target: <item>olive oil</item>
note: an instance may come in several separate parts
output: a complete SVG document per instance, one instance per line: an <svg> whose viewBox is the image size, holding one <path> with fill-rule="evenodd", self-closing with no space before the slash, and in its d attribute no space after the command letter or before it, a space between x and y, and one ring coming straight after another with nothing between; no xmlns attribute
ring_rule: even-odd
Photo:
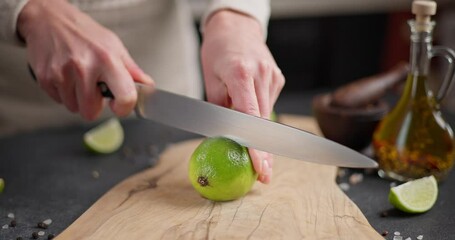
<svg viewBox="0 0 455 240"><path fill-rule="evenodd" d="M438 181L442 181L453 167L455 156L455 146L453 132L450 126L443 118L440 109L440 103L448 91L455 74L455 52L447 47L432 47L432 35L435 22L430 20L430 16L436 14L436 1L421 1L415 0L412 6L412 11L416 16L415 20L408 20L411 32L410 70L403 93L394 109L382 119L373 135L373 145L380 170L378 175L401 181L406 181L431 175L435 176ZM427 86L429 72L430 60L436 56L444 57L450 64L445 78L442 82L436 96Z"/></svg>
<svg viewBox="0 0 455 240"><path fill-rule="evenodd" d="M373 144L380 169L380 174L387 177L403 181L434 175L439 180L443 180L452 167L455 157L455 143L453 139L453 132L449 124L443 119L437 102L431 91L428 90L426 84L427 76L416 76L409 74L406 83L405 89L401 98L394 109L382 120L374 134L373 139Z"/></svg>

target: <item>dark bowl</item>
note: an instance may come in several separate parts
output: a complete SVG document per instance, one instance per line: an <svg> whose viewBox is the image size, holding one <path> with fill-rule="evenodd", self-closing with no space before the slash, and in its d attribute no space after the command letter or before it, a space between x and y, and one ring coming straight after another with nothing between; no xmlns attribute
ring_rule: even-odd
<svg viewBox="0 0 455 240"><path fill-rule="evenodd" d="M380 121L388 112L389 108L386 102L382 100L380 100L365 107L359 108L348 108L333 106L331 103L331 94L322 94L314 97L312 104L313 113L322 132L325 137L355 150L362 150L368 146L371 142L373 133L377 125Z"/></svg>

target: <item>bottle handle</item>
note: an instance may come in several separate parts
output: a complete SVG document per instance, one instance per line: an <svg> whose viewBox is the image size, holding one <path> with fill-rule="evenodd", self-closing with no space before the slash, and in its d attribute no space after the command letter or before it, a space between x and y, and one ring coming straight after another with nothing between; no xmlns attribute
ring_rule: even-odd
<svg viewBox="0 0 455 240"><path fill-rule="evenodd" d="M436 96L436 100L439 104L440 103L446 95L450 87L452 82L454 81L455 73L455 52L451 49L446 47L440 46L434 46L430 52L431 53L430 58L437 57L435 56L443 57L447 60L448 64L449 64L443 81Z"/></svg>

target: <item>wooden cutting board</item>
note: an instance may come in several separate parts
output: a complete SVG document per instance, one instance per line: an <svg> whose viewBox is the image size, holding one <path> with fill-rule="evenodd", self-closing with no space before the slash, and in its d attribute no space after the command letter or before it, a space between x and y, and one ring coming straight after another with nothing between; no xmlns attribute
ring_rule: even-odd
<svg viewBox="0 0 455 240"><path fill-rule="evenodd" d="M162 154L158 165L128 178L110 190L60 235L57 239L383 239L369 224L365 217L353 202L340 190L335 182L337 167L314 164L275 156L273 182L269 185L255 184L252 191L242 198L231 202L213 202L203 198L193 189L188 179L187 170L189 157L202 139L197 139L184 142L171 146ZM279 117L281 122L316 133L320 133L313 119L287 115Z"/></svg>

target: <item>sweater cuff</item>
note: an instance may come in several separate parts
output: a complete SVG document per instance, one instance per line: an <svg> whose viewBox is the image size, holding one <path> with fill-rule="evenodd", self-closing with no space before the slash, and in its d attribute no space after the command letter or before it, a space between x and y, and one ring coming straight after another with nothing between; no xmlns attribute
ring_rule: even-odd
<svg viewBox="0 0 455 240"><path fill-rule="evenodd" d="M206 22L212 14L219 10L226 9L237 11L255 18L261 25L263 30L264 36L264 40L267 36L268 23L270 15L270 0L213 0L207 9L202 16L200 30L203 33Z"/></svg>
<svg viewBox="0 0 455 240"><path fill-rule="evenodd" d="M0 41L3 42L20 46L24 46L24 42L20 39L17 33L17 23L18 17L21 11L28 1L29 0L2 0L0 3Z"/></svg>

